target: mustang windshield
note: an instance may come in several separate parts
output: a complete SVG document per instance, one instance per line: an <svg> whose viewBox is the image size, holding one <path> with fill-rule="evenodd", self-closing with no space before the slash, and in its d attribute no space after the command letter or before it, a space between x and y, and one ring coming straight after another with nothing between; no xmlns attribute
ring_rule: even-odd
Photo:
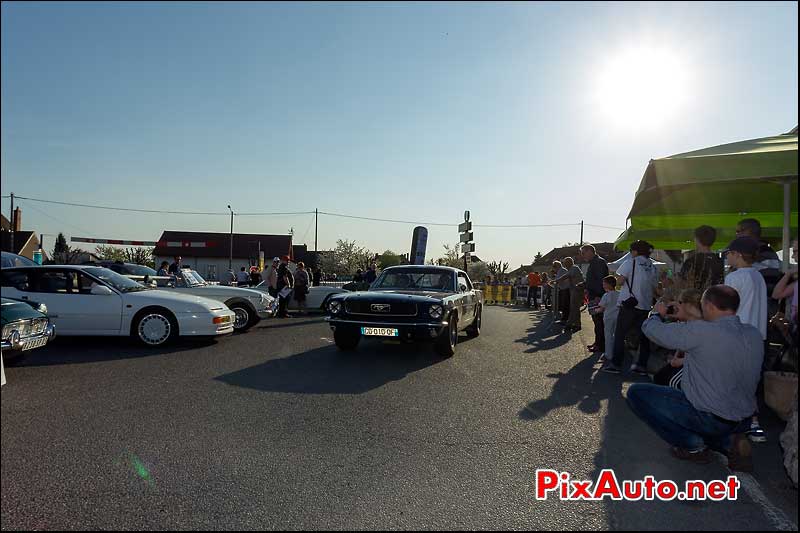
<svg viewBox="0 0 800 533"><path fill-rule="evenodd" d="M454 292L455 288L455 283L453 274L449 271L445 270L431 270L398 269L384 271L371 288L374 290L412 290L431 291Z"/></svg>
<svg viewBox="0 0 800 533"><path fill-rule="evenodd" d="M109 269L103 268L91 268L86 271L122 293L149 290L147 287L125 276L119 274Z"/></svg>

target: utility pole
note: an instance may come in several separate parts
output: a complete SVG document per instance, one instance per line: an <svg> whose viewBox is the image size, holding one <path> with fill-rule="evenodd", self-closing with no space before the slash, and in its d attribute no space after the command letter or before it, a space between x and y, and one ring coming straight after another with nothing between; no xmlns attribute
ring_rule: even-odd
<svg viewBox="0 0 800 533"><path fill-rule="evenodd" d="M580 245L582 246L584 242L584 222L582 219L581 224Z"/></svg>
<svg viewBox="0 0 800 533"><path fill-rule="evenodd" d="M14 247L15 227L14 204L14 194L13 191L10 195L10 199L11 211L9 220L11 225L10 230L10 247L12 253L16 253L16 249Z"/></svg>
<svg viewBox="0 0 800 533"><path fill-rule="evenodd" d="M232 270L233 235L234 225L234 212L229 204L227 207L231 212L230 236L230 240L229 263L229 270Z"/></svg>
<svg viewBox="0 0 800 533"><path fill-rule="evenodd" d="M318 253L318 209L315 209L315 249L314 247L315 254L315 258L317 257Z"/></svg>

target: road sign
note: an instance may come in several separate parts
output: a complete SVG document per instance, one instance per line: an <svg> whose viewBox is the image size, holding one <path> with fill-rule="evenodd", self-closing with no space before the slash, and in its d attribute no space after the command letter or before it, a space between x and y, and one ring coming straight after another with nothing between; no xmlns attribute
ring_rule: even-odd
<svg viewBox="0 0 800 533"><path fill-rule="evenodd" d="M462 233L460 236L460 242L462 243L466 243L472 241L474 236L472 232L468 232L466 233Z"/></svg>
<svg viewBox="0 0 800 533"><path fill-rule="evenodd" d="M472 230L472 223L468 221L459 225L458 230L461 234L462 233Z"/></svg>
<svg viewBox="0 0 800 533"><path fill-rule="evenodd" d="M428 231L426 227L419 226L414 229L412 240L412 245L410 259L411 264L419 265L423 265L425 262L426 247L428 238Z"/></svg>
<svg viewBox="0 0 800 533"><path fill-rule="evenodd" d="M465 211L464 218L466 223L470 221L470 211Z"/></svg>
<svg viewBox="0 0 800 533"><path fill-rule="evenodd" d="M471 253L475 251L475 245L476 244L472 243L461 244L461 252L464 253Z"/></svg>

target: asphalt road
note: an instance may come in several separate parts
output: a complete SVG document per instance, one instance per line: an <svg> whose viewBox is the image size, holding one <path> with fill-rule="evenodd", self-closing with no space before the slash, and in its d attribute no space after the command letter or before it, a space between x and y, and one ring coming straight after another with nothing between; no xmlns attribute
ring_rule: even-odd
<svg viewBox="0 0 800 533"><path fill-rule="evenodd" d="M461 337L455 358L439 360L429 347L363 342L356 353L338 353L326 324L319 317L266 321L250 332L210 342L185 342L157 352L141 348L124 339L59 339L51 346L33 353L22 365L5 369L9 383L2 388L2 529L461 529L797 529L797 494L782 471L777 440L780 422L764 414L771 442L757 447L755 489L735 502L588 502L536 501L532 494L534 471L544 467L569 472L573 479L594 479L602 468L615 468L620 480L652 475L659 479L724 479L729 474L722 462L700 467L669 458L664 444L629 412L623 395L632 378L601 374L584 347L591 341L587 318L582 335L558 335L545 314L510 308L486 308L482 335L476 339Z"/></svg>

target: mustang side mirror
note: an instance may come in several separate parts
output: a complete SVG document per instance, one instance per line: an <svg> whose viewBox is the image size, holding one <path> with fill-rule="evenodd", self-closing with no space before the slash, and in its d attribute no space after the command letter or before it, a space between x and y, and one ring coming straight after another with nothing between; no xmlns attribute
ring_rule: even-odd
<svg viewBox="0 0 800 533"><path fill-rule="evenodd" d="M94 285L91 289L90 293L93 295L108 296L114 295L113 291L107 287L102 285Z"/></svg>

